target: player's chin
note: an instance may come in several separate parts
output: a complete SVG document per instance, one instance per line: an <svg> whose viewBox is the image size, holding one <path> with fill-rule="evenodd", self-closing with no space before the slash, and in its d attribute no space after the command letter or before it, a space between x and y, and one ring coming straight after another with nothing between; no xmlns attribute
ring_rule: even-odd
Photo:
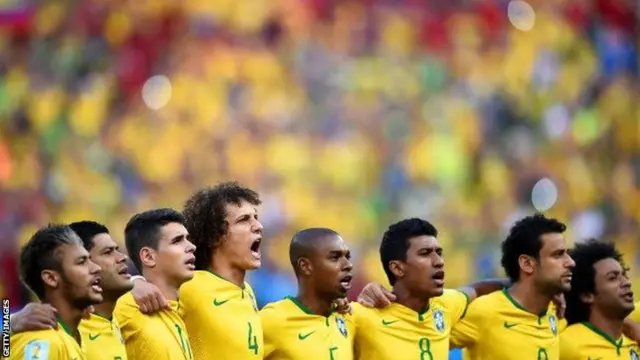
<svg viewBox="0 0 640 360"><path fill-rule="evenodd" d="M434 298L435 297L443 295L444 291L444 287L443 286L439 286L432 289L431 294Z"/></svg>
<svg viewBox="0 0 640 360"><path fill-rule="evenodd" d="M561 292L567 292L571 290L571 282L569 279L569 282L563 281L561 283L559 287L559 290L561 290Z"/></svg>
<svg viewBox="0 0 640 360"><path fill-rule="evenodd" d="M93 291L91 291L88 295L87 303L90 305L94 305L102 303L104 300L102 293L98 293Z"/></svg>
<svg viewBox="0 0 640 360"><path fill-rule="evenodd" d="M194 276L194 270L188 269L186 269L183 273L183 280L186 281L191 280Z"/></svg>
<svg viewBox="0 0 640 360"><path fill-rule="evenodd" d="M255 270L261 267L262 263L260 258L256 258L256 257L252 255L246 262L245 260L245 266L244 266L246 270Z"/></svg>

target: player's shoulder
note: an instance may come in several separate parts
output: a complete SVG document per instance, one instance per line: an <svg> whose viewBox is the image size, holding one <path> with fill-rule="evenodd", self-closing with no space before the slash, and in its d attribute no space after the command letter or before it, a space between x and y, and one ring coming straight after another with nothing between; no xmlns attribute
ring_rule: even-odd
<svg viewBox="0 0 640 360"><path fill-rule="evenodd" d="M58 330L52 329L46 329L48 330L28 331L12 335L11 340L12 348L21 350L24 354L24 359L46 359L50 353L57 353L58 349L64 348L65 344L63 338L58 334Z"/></svg>
<svg viewBox="0 0 640 360"><path fill-rule="evenodd" d="M478 297L475 300L471 302L470 306L474 306L475 308L491 310L496 310L503 306L508 305L509 301L505 295L505 289L499 291L495 291L486 295Z"/></svg>
<svg viewBox="0 0 640 360"><path fill-rule="evenodd" d="M382 312L386 309L390 308L381 309L373 307L367 307L357 302L352 302L351 305L352 312L352 316L358 318L373 317L380 316Z"/></svg>
<svg viewBox="0 0 640 360"><path fill-rule="evenodd" d="M187 281L180 286L180 294L184 295L185 293L197 291L204 286L211 287L211 281L207 281L211 274L207 271L199 270L195 270L194 273L193 278Z"/></svg>
<svg viewBox="0 0 640 360"><path fill-rule="evenodd" d="M129 322L133 317L143 313L141 313L139 307L135 301L131 292L127 292L118 299L115 306L113 314L114 318L121 324L125 324Z"/></svg>
<svg viewBox="0 0 640 360"><path fill-rule="evenodd" d="M12 342L16 341L23 342L28 342L40 340L46 341L63 342L61 338L58 334L58 330L54 329L48 329L44 330L40 330L30 331L21 332L16 334L12 334L11 337Z"/></svg>
<svg viewBox="0 0 640 360"><path fill-rule="evenodd" d="M291 301L287 298L281 300L269 303L264 306L260 311L261 314L265 313L266 314L281 314L290 311L291 305Z"/></svg>
<svg viewBox="0 0 640 360"><path fill-rule="evenodd" d="M444 289L443 294L440 296L432 298L432 303L441 307L446 308L453 303L459 303L461 302L468 303L469 299L468 295L462 291L455 289Z"/></svg>
<svg viewBox="0 0 640 360"><path fill-rule="evenodd" d="M486 295L478 297L468 304L464 317L467 318L472 317L475 321L492 317L504 309L509 307L510 305L503 292L504 291L496 291Z"/></svg>
<svg viewBox="0 0 640 360"><path fill-rule="evenodd" d="M275 302L269 303L262 308L259 312L260 317L264 327L271 327L275 326L279 324L283 324L286 320L292 313L293 309L292 302L287 298L280 300Z"/></svg>
<svg viewBox="0 0 640 360"><path fill-rule="evenodd" d="M117 301L116 304L114 312L115 311L120 310L128 308L134 308L139 309L138 305L136 303L131 291L129 291L121 296Z"/></svg>
<svg viewBox="0 0 640 360"><path fill-rule="evenodd" d="M570 325L569 325L560 333L560 337L569 339L576 335L580 334L584 334L586 329L585 326L581 323L575 323Z"/></svg>

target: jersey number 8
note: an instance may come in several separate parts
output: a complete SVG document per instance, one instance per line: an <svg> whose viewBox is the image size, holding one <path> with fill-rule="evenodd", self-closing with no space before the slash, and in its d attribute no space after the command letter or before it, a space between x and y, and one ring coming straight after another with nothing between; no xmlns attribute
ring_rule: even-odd
<svg viewBox="0 0 640 360"><path fill-rule="evenodd" d="M431 352L430 344L430 340L427 337L423 337L419 340L418 344L420 351L420 360L434 360L433 356Z"/></svg>

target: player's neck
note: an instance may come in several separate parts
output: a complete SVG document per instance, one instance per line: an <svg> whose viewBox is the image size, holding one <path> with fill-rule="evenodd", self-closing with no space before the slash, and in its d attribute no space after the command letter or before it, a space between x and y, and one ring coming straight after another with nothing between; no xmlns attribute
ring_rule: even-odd
<svg viewBox="0 0 640 360"><path fill-rule="evenodd" d="M144 271L144 276L148 282L156 286L161 292L167 300L171 300L173 301L178 300L178 295L179 285L172 284L167 278L153 271Z"/></svg>
<svg viewBox="0 0 640 360"><path fill-rule="evenodd" d="M83 316L84 310L76 308L68 302L63 300L58 302L58 299L51 299L50 304L56 308L57 312L57 318L59 322L63 325L65 331L66 331L80 343L80 338L78 330L78 326Z"/></svg>
<svg viewBox="0 0 640 360"><path fill-rule="evenodd" d="M95 313L103 317L111 320L113 315L113 311L116 303L113 301L106 300L101 303L97 305L94 305L94 307Z"/></svg>
<svg viewBox="0 0 640 360"><path fill-rule="evenodd" d="M396 300L395 302L415 311L415 312L422 313L428 310L430 298L429 296L422 295L412 292L404 286L398 281L393 288L393 292L396 296Z"/></svg>
<svg viewBox="0 0 640 360"><path fill-rule="evenodd" d="M225 279L242 288L244 288L246 273L246 269L240 269L231 265L225 258L220 256L216 253L214 253L210 266L210 270Z"/></svg>
<svg viewBox="0 0 640 360"><path fill-rule="evenodd" d="M542 293L530 284L525 284L521 282L516 282L507 290L514 301L523 308L528 311L535 314L541 314L546 312L552 299L552 296Z"/></svg>
<svg viewBox="0 0 640 360"><path fill-rule="evenodd" d="M296 300L305 306L309 310L314 314L319 315L325 316L329 316L331 312L333 300L325 299L314 291L310 291L305 289L300 285L297 297L296 295Z"/></svg>
<svg viewBox="0 0 640 360"><path fill-rule="evenodd" d="M611 337L612 339L617 340L622 336L623 332L623 319L617 319L606 315L601 312L596 310L591 312L589 316L589 322L597 329L603 333Z"/></svg>

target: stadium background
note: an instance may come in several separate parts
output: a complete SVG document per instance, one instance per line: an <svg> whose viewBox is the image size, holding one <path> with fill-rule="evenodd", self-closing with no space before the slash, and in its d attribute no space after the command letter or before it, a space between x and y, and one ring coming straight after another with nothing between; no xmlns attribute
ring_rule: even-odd
<svg viewBox="0 0 640 360"><path fill-rule="evenodd" d="M638 249L640 214L640 117L637 44L637 0L538 0L529 2L532 12L521 1L475 0L140 0L28 1L0 0L0 294L18 308L31 298L19 283L16 268L19 248L39 225L93 218L108 225L119 242L128 217L138 210L168 206L179 208L194 189L232 178L260 191L264 202L260 216L265 227L264 266L250 277L262 305L296 291L286 254L289 239L296 229L312 226L328 226L340 232L353 248L358 276L354 294L369 280L386 283L376 248L385 225L408 216L426 217L439 228L446 253L448 287L500 274L498 245L511 221L538 208L567 222L571 241L592 236L617 241L633 267L640 262Z"/></svg>

